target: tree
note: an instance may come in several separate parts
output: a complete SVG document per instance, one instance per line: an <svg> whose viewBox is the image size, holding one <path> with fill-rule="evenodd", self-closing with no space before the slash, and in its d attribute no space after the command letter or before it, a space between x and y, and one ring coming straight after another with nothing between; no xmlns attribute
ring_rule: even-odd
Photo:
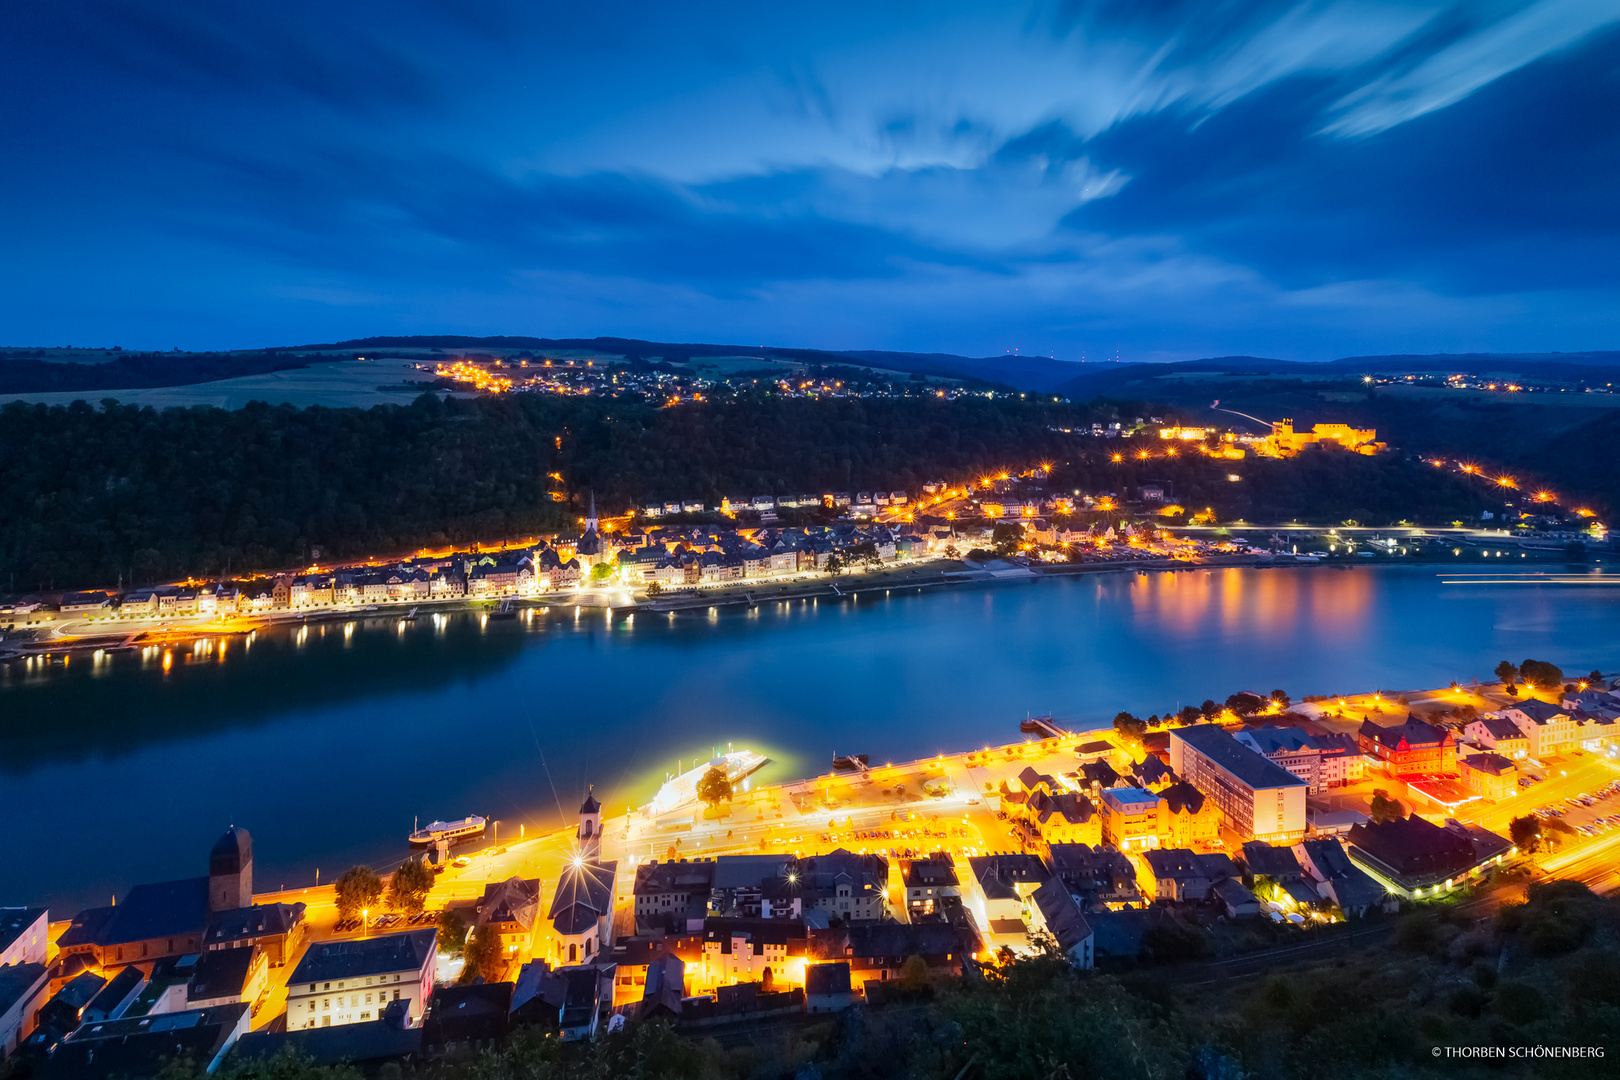
<svg viewBox="0 0 1620 1080"><path fill-rule="evenodd" d="M1280 709L1286 709L1291 705L1291 700L1289 696L1285 691L1278 689L1274 689L1270 694L1270 701Z"/></svg>
<svg viewBox="0 0 1620 1080"><path fill-rule="evenodd" d="M1113 725L1116 732L1126 739L1134 741L1140 741L1147 731L1147 723L1128 712L1122 711L1116 715L1113 721Z"/></svg>
<svg viewBox="0 0 1620 1080"><path fill-rule="evenodd" d="M1502 660L1493 671L1500 683L1511 684L1517 681L1519 671L1508 660Z"/></svg>
<svg viewBox="0 0 1620 1080"><path fill-rule="evenodd" d="M1386 790L1380 788L1374 789L1368 814L1373 822L1381 822L1405 818L1407 814L1406 807L1398 800L1391 798Z"/></svg>
<svg viewBox="0 0 1620 1080"><path fill-rule="evenodd" d="M1221 706L1212 699L1207 699L1200 705L1200 712L1204 719L1211 721L1221 713Z"/></svg>
<svg viewBox="0 0 1620 1080"><path fill-rule="evenodd" d="M1541 824L1539 819L1532 814L1513 819L1510 823L1510 838L1515 846L1525 853L1532 853L1537 850L1541 837Z"/></svg>
<svg viewBox="0 0 1620 1080"><path fill-rule="evenodd" d="M480 977L487 983L496 981L505 967L506 957L499 933L488 923L475 927L466 939L463 950L465 965L461 977L462 983L470 983Z"/></svg>
<svg viewBox="0 0 1620 1080"><path fill-rule="evenodd" d="M1258 712L1265 707L1266 701L1254 693L1238 692L1228 697L1224 706L1238 716L1250 716Z"/></svg>
<svg viewBox="0 0 1620 1080"><path fill-rule="evenodd" d="M340 920L350 919L360 915L363 910L378 907L384 890L380 878L369 866L359 865L349 869L335 883L337 913Z"/></svg>
<svg viewBox="0 0 1620 1080"><path fill-rule="evenodd" d="M837 553L830 555L826 563L826 572L830 575L837 575L844 569L845 565L844 561Z"/></svg>
<svg viewBox="0 0 1620 1080"><path fill-rule="evenodd" d="M440 913L437 921L438 931L438 947L450 955L461 955L467 938L467 928L464 920L457 910L445 907Z"/></svg>
<svg viewBox="0 0 1620 1080"><path fill-rule="evenodd" d="M997 522L992 529L992 538L996 552L1002 556L1014 555L1018 552L1024 540L1024 528L1020 522Z"/></svg>
<svg viewBox="0 0 1620 1080"><path fill-rule="evenodd" d="M1189 705L1182 708L1178 714L1181 721L1185 724L1191 724L1196 722L1204 715L1198 706Z"/></svg>
<svg viewBox="0 0 1620 1080"><path fill-rule="evenodd" d="M422 859L413 857L402 864L392 875L388 887L387 902L390 909L412 915L419 913L423 910L425 901L435 882L435 876Z"/></svg>
<svg viewBox="0 0 1620 1080"><path fill-rule="evenodd" d="M649 599L655 599L661 596L665 590L662 582L656 580L648 584L646 590L646 594Z"/></svg>
<svg viewBox="0 0 1620 1080"><path fill-rule="evenodd" d="M1601 686L1604 677L1600 671L1594 669L1585 679L1589 686Z"/></svg>
<svg viewBox="0 0 1620 1080"><path fill-rule="evenodd" d="M711 807L730 800L733 796L733 787L724 769L712 765L699 780L696 786L696 793L699 799Z"/></svg>
<svg viewBox="0 0 1620 1080"><path fill-rule="evenodd" d="M590 574L592 581L599 583L604 582L613 574L615 567L604 562L593 566Z"/></svg>
<svg viewBox="0 0 1620 1080"><path fill-rule="evenodd" d="M1563 671L1550 662L1528 659L1521 664L1519 669L1522 680L1529 686L1547 688L1559 686L1563 683Z"/></svg>
<svg viewBox="0 0 1620 1080"><path fill-rule="evenodd" d="M920 955L912 955L903 963L900 974L900 981L904 989L914 992L920 991L927 988L930 983L930 972L926 962Z"/></svg>

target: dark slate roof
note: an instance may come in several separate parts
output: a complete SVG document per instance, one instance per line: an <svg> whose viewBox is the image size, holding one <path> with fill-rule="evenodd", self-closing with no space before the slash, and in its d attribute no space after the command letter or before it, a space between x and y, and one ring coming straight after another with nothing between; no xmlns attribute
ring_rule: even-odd
<svg viewBox="0 0 1620 1080"><path fill-rule="evenodd" d="M44 964L34 963L18 963L0 966L0 1016L4 1015L26 996L42 990L48 978L48 970Z"/></svg>
<svg viewBox="0 0 1620 1080"><path fill-rule="evenodd" d="M215 913L209 923L204 940L209 945L249 940L285 934L304 919L305 906L301 901L292 904L278 903L252 906Z"/></svg>
<svg viewBox="0 0 1620 1080"><path fill-rule="evenodd" d="M1031 897L1032 901L1040 911L1048 929L1056 939L1059 945L1067 952L1092 935L1092 930L1081 910L1079 904L1062 881L1054 879L1042 885Z"/></svg>
<svg viewBox="0 0 1620 1080"><path fill-rule="evenodd" d="M0 908L0 952L9 947L30 927L48 912L45 907L19 907L17 908Z"/></svg>
<svg viewBox="0 0 1620 1080"><path fill-rule="evenodd" d="M58 950L64 950L77 946L95 944L105 926L111 919L117 908L109 906L85 909L74 916L70 926L57 941Z"/></svg>
<svg viewBox="0 0 1620 1080"><path fill-rule="evenodd" d="M1012 899L1017 897L1015 883L1042 884L1051 879L1051 872L1037 856L1025 852L971 857L968 860L970 870L978 881L983 892L990 899Z"/></svg>
<svg viewBox="0 0 1620 1080"><path fill-rule="evenodd" d="M437 928L430 928L370 938L322 942L311 945L288 980L292 984L355 978L385 973L420 970L436 952Z"/></svg>
<svg viewBox="0 0 1620 1080"><path fill-rule="evenodd" d="M131 965L120 969L87 1006L88 1010L108 1015L118 1010L136 991L146 979L145 973L137 966Z"/></svg>
<svg viewBox="0 0 1620 1080"><path fill-rule="evenodd" d="M1175 777L1171 767L1156 755L1149 754L1143 761L1132 764L1131 774L1142 786L1151 786Z"/></svg>
<svg viewBox="0 0 1620 1080"><path fill-rule="evenodd" d="M1305 782L1262 755L1238 742L1217 725L1201 724L1172 730L1170 734L1173 739L1178 738L1250 787L1256 789L1304 786Z"/></svg>
<svg viewBox="0 0 1620 1080"><path fill-rule="evenodd" d="M1032 790L1043 783L1049 790L1056 790L1058 786L1053 777L1048 774L1040 773L1031 766L1026 766L1019 775L1018 779L1023 786L1025 790Z"/></svg>
<svg viewBox="0 0 1620 1080"><path fill-rule="evenodd" d="M592 787L588 792L586 799L582 804L580 808L580 814L592 814L599 813L601 809L601 805L599 801L594 798L594 790Z"/></svg>
<svg viewBox="0 0 1620 1080"><path fill-rule="evenodd" d="M1504 716L1481 716L1478 721L1485 725L1492 738L1525 738L1517 724Z"/></svg>
<svg viewBox="0 0 1620 1080"><path fill-rule="evenodd" d="M1120 781L1120 775L1104 760L1095 760L1081 765L1080 771L1088 784L1095 784L1102 788L1110 788Z"/></svg>
<svg viewBox="0 0 1620 1080"><path fill-rule="evenodd" d="M1370 720L1365 720L1359 730L1359 734L1392 750L1397 749L1403 741L1409 747L1430 746L1439 745L1447 739L1449 733L1444 729L1429 724L1410 715L1405 724L1383 727Z"/></svg>
<svg viewBox="0 0 1620 1080"><path fill-rule="evenodd" d="M1400 874L1419 874L1431 872L1464 870L1473 863L1474 847L1470 837L1446 827L1437 826L1416 815L1410 817L1358 824L1351 828L1348 837L1350 843Z"/></svg>
<svg viewBox="0 0 1620 1080"><path fill-rule="evenodd" d="M238 1041L232 1055L232 1059L257 1060L275 1058L290 1047L295 1056L310 1059L310 1064L319 1067L348 1063L359 1064L403 1059L415 1056L421 1050L423 1027L407 1028L380 1019L331 1027L272 1032L265 1031L245 1033Z"/></svg>
<svg viewBox="0 0 1620 1080"><path fill-rule="evenodd" d="M713 887L716 864L712 862L665 861L650 860L637 866L633 891L636 896L677 892L688 893L701 892L706 893ZM781 860L777 860L772 866L779 866Z"/></svg>
<svg viewBox="0 0 1620 1080"><path fill-rule="evenodd" d="M1566 709L1533 698L1529 698L1508 707L1508 710L1517 710L1538 724L1544 724L1551 720L1567 715Z"/></svg>
<svg viewBox="0 0 1620 1080"><path fill-rule="evenodd" d="M531 929L540 908L541 884L538 879L527 879L514 876L504 881L487 884L483 895L477 905L477 918L482 923L515 923L526 929Z"/></svg>
<svg viewBox="0 0 1620 1080"><path fill-rule="evenodd" d="M95 939L97 944L103 946L116 945L152 939L204 933L208 919L208 877L200 877L159 883L137 885L130 890L123 902L117 905Z"/></svg>
<svg viewBox="0 0 1620 1080"><path fill-rule="evenodd" d="M1202 810L1206 797L1187 781L1179 781L1162 789L1158 794L1168 805L1171 813L1180 813L1197 814Z"/></svg>
<svg viewBox="0 0 1620 1080"><path fill-rule="evenodd" d="M245 829L232 826L216 842L210 852L210 874L218 875L239 873L242 867L252 861L252 841L250 833Z"/></svg>
<svg viewBox="0 0 1620 1080"><path fill-rule="evenodd" d="M240 998L246 986L256 949L243 947L206 951L200 956L192 973L187 992L188 1000L198 1001L222 997Z"/></svg>
<svg viewBox="0 0 1620 1080"><path fill-rule="evenodd" d="M1301 841L1306 854L1321 875L1328 879L1361 872L1349 859L1340 842L1333 838L1315 838Z"/></svg>
<svg viewBox="0 0 1620 1080"><path fill-rule="evenodd" d="M907 888L928 887L946 887L959 885L959 880L948 855L942 853L910 861L905 871L905 884Z"/></svg>
<svg viewBox="0 0 1620 1080"><path fill-rule="evenodd" d="M605 862L584 861L578 865L570 864L565 868L556 890L548 916L553 921L558 932L567 935L581 933L604 915L611 915L611 900L617 863L613 861Z"/></svg>
<svg viewBox="0 0 1620 1080"><path fill-rule="evenodd" d="M1499 754L1493 753L1473 754L1460 760L1460 764L1469 768L1494 775L1499 775L1505 772L1517 770L1515 764L1509 759Z"/></svg>
<svg viewBox="0 0 1620 1080"><path fill-rule="evenodd" d="M811 964L806 970L806 978L805 991L807 996L851 992L850 970L847 962Z"/></svg>
<svg viewBox="0 0 1620 1080"><path fill-rule="evenodd" d="M85 1024L64 1039L36 1074L48 1080L102 1080L107 1076L138 1078L156 1075L166 1063L188 1056L198 1062L211 1062L249 1006L242 1002L210 1008Z"/></svg>
<svg viewBox="0 0 1620 1080"><path fill-rule="evenodd" d="M425 1041L432 1045L475 1039L498 1038L506 1033L515 985L511 982L438 987L433 993L431 1010L424 1026L427 1030Z"/></svg>
<svg viewBox="0 0 1620 1080"><path fill-rule="evenodd" d="M76 1012L81 1011L94 999L107 984L108 980L103 976L92 971L84 971L67 982L52 1000L72 1007Z"/></svg>
<svg viewBox="0 0 1620 1080"><path fill-rule="evenodd" d="M1301 872L1301 867L1291 848L1273 846L1257 840L1242 844L1243 860L1251 875L1279 878L1298 876Z"/></svg>
<svg viewBox="0 0 1620 1080"><path fill-rule="evenodd" d="M1246 741L1251 740L1254 747L1267 756L1280 752L1288 752L1297 751L1312 745L1310 738L1306 733L1297 728L1266 725L1247 729L1242 734Z"/></svg>

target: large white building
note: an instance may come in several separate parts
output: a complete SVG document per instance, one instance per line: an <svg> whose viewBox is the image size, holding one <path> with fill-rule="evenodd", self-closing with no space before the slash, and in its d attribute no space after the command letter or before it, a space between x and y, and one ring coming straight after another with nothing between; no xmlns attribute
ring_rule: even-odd
<svg viewBox="0 0 1620 1080"><path fill-rule="evenodd" d="M288 980L286 1013L288 1030L333 1026L379 1019L385 1006L394 1001L406 1001L412 1024L421 1019L431 998L437 949L437 930L432 928L362 939L316 943L308 949Z"/></svg>
<svg viewBox="0 0 1620 1080"><path fill-rule="evenodd" d="M1228 824L1244 837L1272 842L1296 840L1304 834L1306 823L1306 800L1309 784L1253 749L1242 744L1216 725L1203 724L1170 730L1170 763L1174 772L1214 801Z"/></svg>

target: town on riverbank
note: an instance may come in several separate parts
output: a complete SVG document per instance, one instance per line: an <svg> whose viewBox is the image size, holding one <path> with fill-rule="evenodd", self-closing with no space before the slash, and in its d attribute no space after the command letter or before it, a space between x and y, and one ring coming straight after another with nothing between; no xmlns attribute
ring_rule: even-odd
<svg viewBox="0 0 1620 1080"><path fill-rule="evenodd" d="M1362 565L1425 562L1501 569L1577 561L1601 569L1610 540L1606 531L1551 529L1559 521L1534 513L1505 528L1365 528L1351 522L1329 528L1218 522L1174 504L1164 485L1138 484L1127 495L1053 491L1044 465L959 483L931 482L914 497L903 491L673 501L612 518L598 518L593 503L580 531L382 559L320 564L243 578L195 579L141 588L29 594L0 604L0 658L151 649L207 637L243 634L277 622L337 619L471 607L497 619L554 606L659 611L848 595L872 590L1035 579L1040 576L1225 566Z"/></svg>
<svg viewBox="0 0 1620 1080"><path fill-rule="evenodd" d="M734 747L679 775L640 809L608 805L613 793L582 792L576 821L533 837L475 817L401 832L401 862L276 892L255 891L250 829L230 827L206 855L206 876L132 886L112 904L67 915L42 906L0 909L0 1048L43 1076L82 1074L114 1053L130 1075L147 1075L179 1046L200 1066L292 1051L320 1062L379 1066L452 1057L527 1028L581 1041L654 1018L701 1037L800 1024L828 1015L896 1007L1034 955L1055 957L1077 972L1147 970L1188 983L1374 949L1427 910L1493 911L1553 876L1610 893L1617 877L1620 695L1612 678L1532 660L1497 665L1498 682L1293 699L1280 691L1242 691L1164 716L1122 713L1097 731L1066 731L1047 718L1024 720L1018 739L907 762L878 762L849 751L821 776L765 783L761 756Z"/></svg>

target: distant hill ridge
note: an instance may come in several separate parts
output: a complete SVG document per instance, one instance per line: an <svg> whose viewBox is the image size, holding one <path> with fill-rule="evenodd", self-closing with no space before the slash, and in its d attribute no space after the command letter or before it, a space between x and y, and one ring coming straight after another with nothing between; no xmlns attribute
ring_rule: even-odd
<svg viewBox="0 0 1620 1080"><path fill-rule="evenodd" d="M330 353L359 353L377 349L581 351L682 362L709 356L756 356L764 360L859 366L909 373L967 378L1025 391L1060 393L1070 397L1141 396L1145 384L1161 384L1182 374L1221 373L1234 375L1319 377L1325 373L1420 371L1478 374L1529 370L1554 378L1592 378L1595 370L1612 370L1620 382L1620 351L1509 353L1399 354L1346 357L1330 361L1298 361L1239 355L1160 363L1077 362L1012 354L977 358L952 354L877 350L829 350L698 342L676 343L612 337L554 339L528 336L398 335L368 337L328 343L211 353L132 353L98 363L41 359L0 350L0 393L63 391L89 392L142 387L180 386L343 359Z"/></svg>

